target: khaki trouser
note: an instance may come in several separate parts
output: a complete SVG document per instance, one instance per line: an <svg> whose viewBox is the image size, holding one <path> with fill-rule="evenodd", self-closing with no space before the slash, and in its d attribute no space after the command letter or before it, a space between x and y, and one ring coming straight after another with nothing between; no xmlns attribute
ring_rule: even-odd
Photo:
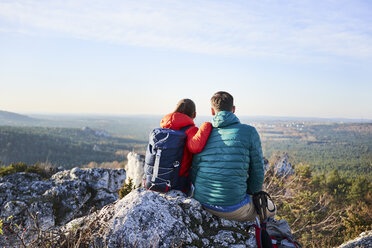
<svg viewBox="0 0 372 248"><path fill-rule="evenodd" d="M206 208L205 209L209 212L217 216L221 217L225 219L239 221L254 221L256 216L257 216L254 205L251 198L251 202L245 205L244 205L240 208L232 212L222 212L216 211ZM276 212L276 208L273 202L269 199L268 200L268 209L270 210L266 210L267 217L271 217L275 216ZM273 211L268 211L271 210Z"/></svg>

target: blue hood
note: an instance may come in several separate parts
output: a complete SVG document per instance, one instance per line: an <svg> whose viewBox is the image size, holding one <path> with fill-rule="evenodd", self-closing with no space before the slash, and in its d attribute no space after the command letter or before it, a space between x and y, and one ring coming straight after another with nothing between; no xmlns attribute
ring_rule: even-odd
<svg viewBox="0 0 372 248"><path fill-rule="evenodd" d="M227 111L220 111L213 117L212 124L213 127L218 128L225 127L234 124L240 123L240 121L236 116L234 113Z"/></svg>

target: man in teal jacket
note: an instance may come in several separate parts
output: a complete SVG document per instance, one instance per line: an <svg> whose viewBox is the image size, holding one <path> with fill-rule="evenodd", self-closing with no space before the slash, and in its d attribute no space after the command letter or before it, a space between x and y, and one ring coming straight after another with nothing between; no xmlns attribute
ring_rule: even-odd
<svg viewBox="0 0 372 248"><path fill-rule="evenodd" d="M202 152L194 155L192 166L192 180L194 188L194 198L202 203L206 210L216 215L227 219L243 221L253 220L256 215L254 207L252 203L251 195L261 190L264 178L264 169L263 158L260 139L258 133L254 127L241 123L234 113L235 109L233 102L233 98L229 93L221 91L214 94L211 100L213 120L212 123L213 128L206 144ZM268 207L273 208L272 202L270 202ZM269 213L268 216L274 215L274 213Z"/></svg>

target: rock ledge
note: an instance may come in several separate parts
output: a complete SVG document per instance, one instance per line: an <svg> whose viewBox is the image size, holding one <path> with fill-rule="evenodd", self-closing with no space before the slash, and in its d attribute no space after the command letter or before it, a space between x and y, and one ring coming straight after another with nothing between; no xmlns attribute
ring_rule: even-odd
<svg viewBox="0 0 372 248"><path fill-rule="evenodd" d="M172 191L167 194L161 194L139 188L134 190L124 198L106 206L99 211L88 216L74 220L66 225L65 231L70 232L78 228L85 233L90 233L91 237L90 242L94 243L96 247L135 247L139 248L146 247L186 247L230 247L235 248L252 247L256 247L256 242L253 233L246 231L250 223L243 223L232 221L224 220L214 216L204 210L199 202L193 199L185 197L185 195L178 191Z"/></svg>

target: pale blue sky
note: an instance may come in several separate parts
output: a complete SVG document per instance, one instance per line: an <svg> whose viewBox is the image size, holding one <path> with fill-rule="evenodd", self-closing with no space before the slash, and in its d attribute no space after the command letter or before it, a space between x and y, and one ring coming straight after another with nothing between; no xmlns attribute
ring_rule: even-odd
<svg viewBox="0 0 372 248"><path fill-rule="evenodd" d="M178 100L186 97L195 100L199 115L209 115L209 100L215 91L226 90L235 97L238 115L300 116L321 117L372 118L372 1L366 1L183 1L137 1L65 0L61 1L45 0L0 0L0 110L28 113L89 113L112 114L164 114L173 110Z"/></svg>

